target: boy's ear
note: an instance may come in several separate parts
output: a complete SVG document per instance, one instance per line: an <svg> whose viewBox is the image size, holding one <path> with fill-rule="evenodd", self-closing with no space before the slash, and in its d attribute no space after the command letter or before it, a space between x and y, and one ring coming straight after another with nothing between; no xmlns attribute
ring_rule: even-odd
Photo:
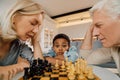
<svg viewBox="0 0 120 80"><path fill-rule="evenodd" d="M69 45L67 52L68 50L69 52L70 47Z"/></svg>
<svg viewBox="0 0 120 80"><path fill-rule="evenodd" d="M69 49L71 47L69 44Z"/></svg>
<svg viewBox="0 0 120 80"><path fill-rule="evenodd" d="M52 47L53 52L54 50L54 48Z"/></svg>

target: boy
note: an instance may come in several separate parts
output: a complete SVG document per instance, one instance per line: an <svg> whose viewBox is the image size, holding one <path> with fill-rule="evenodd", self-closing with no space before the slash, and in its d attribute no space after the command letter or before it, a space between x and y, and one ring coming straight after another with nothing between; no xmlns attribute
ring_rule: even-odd
<svg viewBox="0 0 120 80"><path fill-rule="evenodd" d="M78 54L76 48L72 46L71 48L70 45L70 40L68 36L64 34L60 33L62 34L58 34L54 37L53 42L53 46L51 50L45 55L44 54L46 61L47 59L50 63L55 64L56 62L56 60L58 60L58 64L60 65L63 63L61 62L65 60L65 58L68 58L68 60L73 62L78 58Z"/></svg>

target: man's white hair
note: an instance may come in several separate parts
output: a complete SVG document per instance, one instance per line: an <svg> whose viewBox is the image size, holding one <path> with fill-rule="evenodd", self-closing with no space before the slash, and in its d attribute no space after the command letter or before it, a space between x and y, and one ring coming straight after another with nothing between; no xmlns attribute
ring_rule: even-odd
<svg viewBox="0 0 120 80"><path fill-rule="evenodd" d="M101 0L90 9L91 15L92 16L94 12L94 11L99 10L103 10L107 12L109 16L113 17L111 18L117 18L115 17L120 16L120 0Z"/></svg>

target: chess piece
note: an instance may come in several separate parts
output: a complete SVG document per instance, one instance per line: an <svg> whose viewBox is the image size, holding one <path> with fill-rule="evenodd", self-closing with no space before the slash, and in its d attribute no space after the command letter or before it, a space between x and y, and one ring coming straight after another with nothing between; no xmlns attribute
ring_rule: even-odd
<svg viewBox="0 0 120 80"><path fill-rule="evenodd" d="M55 69L59 69L58 60L56 60L55 67Z"/></svg>
<svg viewBox="0 0 120 80"><path fill-rule="evenodd" d="M37 65L37 59L34 59L32 64L33 66Z"/></svg>
<svg viewBox="0 0 120 80"><path fill-rule="evenodd" d="M68 62L68 65L66 69L67 69L67 72L70 72L70 67L71 69L72 62Z"/></svg>
<svg viewBox="0 0 120 80"><path fill-rule="evenodd" d="M52 72L52 67L50 66L52 66L50 62L48 65L48 70L46 71L51 72Z"/></svg>
<svg viewBox="0 0 120 80"><path fill-rule="evenodd" d="M78 80L87 80L84 74L83 73L81 74L78 75Z"/></svg>
<svg viewBox="0 0 120 80"><path fill-rule="evenodd" d="M75 61L75 68L76 74L80 74L80 64L78 59L76 63Z"/></svg>
<svg viewBox="0 0 120 80"><path fill-rule="evenodd" d="M66 57L65 60L65 64L68 68L68 57Z"/></svg>
<svg viewBox="0 0 120 80"><path fill-rule="evenodd" d="M46 60L44 60L45 67L48 67L48 61Z"/></svg>
<svg viewBox="0 0 120 80"><path fill-rule="evenodd" d="M93 80L95 77L93 73L93 71L92 67L89 67L88 70L88 77L87 75L88 79Z"/></svg>
<svg viewBox="0 0 120 80"><path fill-rule="evenodd" d="M65 65L64 61L62 61L62 64L61 68L64 69L65 69Z"/></svg>
<svg viewBox="0 0 120 80"><path fill-rule="evenodd" d="M39 58L38 59L38 63L39 65L43 63L43 60Z"/></svg>
<svg viewBox="0 0 120 80"><path fill-rule="evenodd" d="M75 80L75 75L69 75L68 73L68 76L69 80Z"/></svg>
<svg viewBox="0 0 120 80"><path fill-rule="evenodd" d="M75 68L73 64L72 64L70 68L70 70L68 74L68 78L71 80L75 80Z"/></svg>
<svg viewBox="0 0 120 80"><path fill-rule="evenodd" d="M28 72L29 68L27 67L25 68L24 69L24 73L23 80L28 80L29 78L29 70Z"/></svg>
<svg viewBox="0 0 120 80"><path fill-rule="evenodd" d="M84 70L83 70L86 75L87 66L87 62L88 61L84 60Z"/></svg>

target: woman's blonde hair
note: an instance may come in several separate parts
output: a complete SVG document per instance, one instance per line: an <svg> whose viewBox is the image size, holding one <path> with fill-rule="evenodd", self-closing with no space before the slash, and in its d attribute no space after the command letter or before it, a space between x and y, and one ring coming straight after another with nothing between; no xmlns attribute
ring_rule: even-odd
<svg viewBox="0 0 120 80"><path fill-rule="evenodd" d="M12 21L14 16L18 13L25 15L23 14L27 15L32 14L39 14L39 13L43 14L44 12L42 8L39 3L37 3L31 0L15 0L17 1L13 3L16 3L10 7L8 8L10 9L4 10L4 9L0 11L1 12L0 17L0 28L2 32L0 35L1 38L4 39L8 40L12 39L16 39L17 37L16 33L13 28L13 21Z"/></svg>

